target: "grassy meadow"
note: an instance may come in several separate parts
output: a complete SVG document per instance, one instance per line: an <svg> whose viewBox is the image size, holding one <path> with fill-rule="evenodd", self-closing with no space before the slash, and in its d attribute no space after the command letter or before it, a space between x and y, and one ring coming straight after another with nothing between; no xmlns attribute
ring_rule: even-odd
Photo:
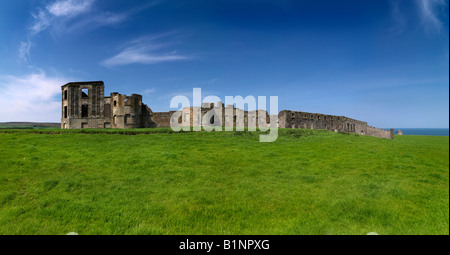
<svg viewBox="0 0 450 255"><path fill-rule="evenodd" d="M140 130L0 130L0 234L64 234L76 232L82 235L91 234L350 234L363 235L373 231L382 234L449 234L449 138L433 136L396 136L394 140L317 130L280 130L278 141L271 143L260 143L258 133L246 132L194 132L172 133L167 129L144 129Z"/></svg>

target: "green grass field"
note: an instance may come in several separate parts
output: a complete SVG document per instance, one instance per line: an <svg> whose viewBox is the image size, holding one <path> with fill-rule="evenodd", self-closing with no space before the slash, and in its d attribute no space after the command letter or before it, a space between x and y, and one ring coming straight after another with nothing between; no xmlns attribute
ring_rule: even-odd
<svg viewBox="0 0 450 255"><path fill-rule="evenodd" d="M449 137L397 136L392 140L315 130L280 130L280 137L274 143L260 143L258 133L232 132L168 133L167 129L141 130L114 130L94 131L9 130L0 131L0 234L65 234L69 232L84 234L362 234L374 232L381 234L449 234Z"/></svg>

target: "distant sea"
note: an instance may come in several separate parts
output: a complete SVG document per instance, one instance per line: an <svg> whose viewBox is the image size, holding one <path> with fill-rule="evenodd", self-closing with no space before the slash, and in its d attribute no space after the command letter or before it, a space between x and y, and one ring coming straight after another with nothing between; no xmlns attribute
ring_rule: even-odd
<svg viewBox="0 0 450 255"><path fill-rule="evenodd" d="M394 134L397 134L397 130L399 130L400 129L403 133L403 135L422 135L441 136L449 136L449 128L394 128Z"/></svg>

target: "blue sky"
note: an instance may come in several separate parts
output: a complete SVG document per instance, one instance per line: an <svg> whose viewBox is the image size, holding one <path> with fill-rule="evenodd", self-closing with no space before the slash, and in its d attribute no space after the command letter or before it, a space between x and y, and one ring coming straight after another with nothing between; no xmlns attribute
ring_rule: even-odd
<svg viewBox="0 0 450 255"><path fill-rule="evenodd" d="M366 121L377 127L449 127L449 52L448 1L440 0L295 1L281 0L171 1L61 0L46 1L16 0L0 1L0 121L60 121L60 86L70 81L103 80L106 86L105 95L116 91L123 94L140 93L153 111L168 111L171 98L176 95L190 95L194 87L202 88L203 96L214 95L221 97L241 95L279 96L279 110L285 109L347 116Z"/></svg>

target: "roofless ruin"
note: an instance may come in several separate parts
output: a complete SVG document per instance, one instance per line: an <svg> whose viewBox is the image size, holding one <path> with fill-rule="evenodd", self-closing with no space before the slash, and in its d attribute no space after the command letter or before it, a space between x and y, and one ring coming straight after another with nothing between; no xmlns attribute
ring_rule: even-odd
<svg viewBox="0 0 450 255"><path fill-rule="evenodd" d="M142 96L137 94L125 95L114 92L107 96L104 95L104 82L100 81L90 81L86 82L71 82L62 86L62 110L61 129L101 128L136 128L169 127L171 117L175 111L165 112L154 112L147 105L142 103ZM278 128L287 128L325 129L337 132L347 132L384 138L393 139L393 129L387 130L368 126L367 122L357 120L342 116L338 116L287 110L282 110L278 116L279 119ZM247 111L241 109L237 109L232 105L224 107L223 103L219 102L215 105L211 103L203 104L200 110L202 117L209 111L222 111L222 120L218 120L221 125L225 125L225 111L226 107L233 107L233 114L239 111L243 112L244 118L243 123L233 117L233 126L248 126L249 121L253 121L254 116ZM187 109L183 109L183 114L192 113L195 107L191 107ZM192 126L193 121L191 117L189 122L184 124ZM271 121L267 114L267 122Z"/></svg>

